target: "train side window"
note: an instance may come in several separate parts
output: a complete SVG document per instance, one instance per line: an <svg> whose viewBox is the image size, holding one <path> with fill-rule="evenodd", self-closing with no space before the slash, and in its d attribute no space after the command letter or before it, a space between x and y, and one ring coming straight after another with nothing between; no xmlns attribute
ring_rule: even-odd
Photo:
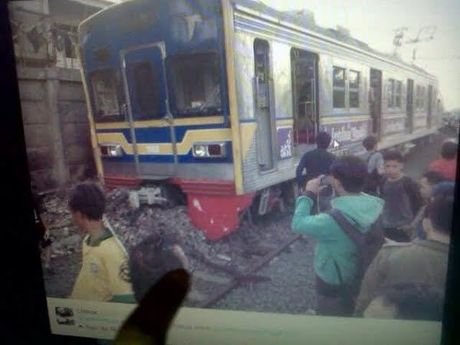
<svg viewBox="0 0 460 345"><path fill-rule="evenodd" d="M349 72L349 104L350 108L359 108L360 82L360 72L351 70Z"/></svg>
<svg viewBox="0 0 460 345"><path fill-rule="evenodd" d="M425 109L426 103L425 96L426 98L426 87L422 86L417 86L416 91L416 107L417 109L422 111Z"/></svg>
<svg viewBox="0 0 460 345"><path fill-rule="evenodd" d="M426 100L426 87L422 86L424 87L421 87L421 99L420 104L421 110L425 110Z"/></svg>
<svg viewBox="0 0 460 345"><path fill-rule="evenodd" d="M389 79L388 82L388 108L401 108L402 104L402 82L393 79Z"/></svg>
<svg viewBox="0 0 460 345"><path fill-rule="evenodd" d="M269 62L269 58L270 54L268 41L257 39L254 42L254 57L255 69L256 95L256 104L258 108L269 108L269 85L270 81Z"/></svg>
<svg viewBox="0 0 460 345"><path fill-rule="evenodd" d="M333 67L333 108L345 108L345 69L340 67Z"/></svg>
<svg viewBox="0 0 460 345"><path fill-rule="evenodd" d="M395 85L394 98L395 96L394 106L398 108L401 108L402 89L402 82L400 81L395 81Z"/></svg>
<svg viewBox="0 0 460 345"><path fill-rule="evenodd" d="M394 95L395 85L395 80L393 79L389 79L388 82L388 108L393 108L395 105L395 99Z"/></svg>

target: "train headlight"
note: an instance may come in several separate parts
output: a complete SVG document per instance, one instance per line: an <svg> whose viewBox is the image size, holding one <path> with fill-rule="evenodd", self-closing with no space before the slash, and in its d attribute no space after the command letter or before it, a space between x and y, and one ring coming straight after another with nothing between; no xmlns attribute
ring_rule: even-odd
<svg viewBox="0 0 460 345"><path fill-rule="evenodd" d="M123 149L122 149L121 145L117 144L101 144L100 147L101 155L104 157L120 157L124 155Z"/></svg>
<svg viewBox="0 0 460 345"><path fill-rule="evenodd" d="M207 146L205 145L201 145L201 144L199 145L194 145L193 148L193 154L195 157L202 158L208 157L208 153Z"/></svg>
<svg viewBox="0 0 460 345"><path fill-rule="evenodd" d="M200 143L198 144L194 144L193 147L193 156L197 158L221 158L226 156L226 154L225 143Z"/></svg>

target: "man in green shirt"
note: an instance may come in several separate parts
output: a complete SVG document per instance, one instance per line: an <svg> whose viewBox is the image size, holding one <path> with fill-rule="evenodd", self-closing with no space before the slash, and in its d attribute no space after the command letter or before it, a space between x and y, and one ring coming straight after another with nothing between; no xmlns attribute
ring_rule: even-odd
<svg viewBox="0 0 460 345"><path fill-rule="evenodd" d="M314 265L317 281L316 287L318 304L317 313L323 315L352 316L354 308L354 300L355 295L346 293L349 285L353 285L358 274L358 248L352 240L329 214L323 213L312 215L312 211L319 192L321 188L321 177L307 182L304 194L297 199L295 212L292 222L292 228L294 232L307 235L316 240L314 259ZM341 212L349 222L355 225L356 229L362 233L368 232L383 210L383 200L373 196L362 193L367 174L367 167L364 161L357 157L351 156L346 156L337 159L331 166L330 171L332 185L338 197L331 200L331 207Z"/></svg>

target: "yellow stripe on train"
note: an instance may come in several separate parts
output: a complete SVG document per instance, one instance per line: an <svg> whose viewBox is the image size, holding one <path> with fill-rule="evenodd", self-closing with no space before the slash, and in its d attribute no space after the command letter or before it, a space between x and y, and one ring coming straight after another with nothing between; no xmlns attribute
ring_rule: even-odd
<svg viewBox="0 0 460 345"><path fill-rule="evenodd" d="M231 141L231 130L227 128L228 129L219 129L191 130L186 132L182 142L176 144L177 154L181 155L185 155L191 150L193 143L200 142L227 141ZM164 155L172 155L174 151L171 143L137 143L137 150L139 155L149 155L153 154ZM99 144L106 143L120 144L126 154L133 154L134 152L132 144L128 142L125 136L121 133L97 133L97 139Z"/></svg>
<svg viewBox="0 0 460 345"><path fill-rule="evenodd" d="M220 124L224 123L224 116L206 116L208 117L194 118L182 118L174 119L173 122L175 126L200 125L216 124ZM165 127L169 127L170 125L167 120L163 119L157 120L134 121L133 125L136 128ZM95 126L96 129L125 129L130 128L129 122L125 121L123 122L97 123Z"/></svg>
<svg viewBox="0 0 460 345"><path fill-rule="evenodd" d="M227 141L231 141L231 129L225 128L222 129L191 130L187 131L182 142L176 144L177 152L180 156L188 153L192 147L193 143L198 142ZM256 122L240 123L241 144L242 158L246 158L251 145L254 141L257 126ZM138 154L147 155L152 154L165 155L169 155L173 154L173 148L171 143L137 143ZM121 145L125 153L129 154L133 154L133 147L122 133L97 133L97 137L98 143L114 143ZM289 119L282 119L276 121L277 126L288 126L293 124L293 118ZM97 124L98 129L106 129L113 125L115 128L127 128L119 125L117 127L113 124Z"/></svg>

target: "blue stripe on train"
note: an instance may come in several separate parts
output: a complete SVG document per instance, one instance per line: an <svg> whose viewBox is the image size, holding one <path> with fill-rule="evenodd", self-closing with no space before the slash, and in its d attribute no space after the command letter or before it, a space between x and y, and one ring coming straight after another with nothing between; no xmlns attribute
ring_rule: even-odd
<svg viewBox="0 0 460 345"><path fill-rule="evenodd" d="M166 143L171 142L170 129L169 127L153 127L149 128L136 128L135 130L137 143ZM176 142L180 142L184 139L185 135L188 130L207 129L214 129L225 128L223 124L211 124L209 125L198 125L176 126L175 128ZM123 128L121 129L98 129L96 133L123 133L128 143L132 143L131 133L131 129L127 128Z"/></svg>

